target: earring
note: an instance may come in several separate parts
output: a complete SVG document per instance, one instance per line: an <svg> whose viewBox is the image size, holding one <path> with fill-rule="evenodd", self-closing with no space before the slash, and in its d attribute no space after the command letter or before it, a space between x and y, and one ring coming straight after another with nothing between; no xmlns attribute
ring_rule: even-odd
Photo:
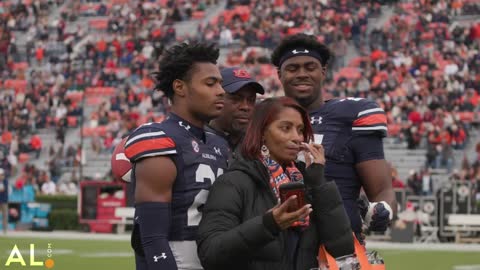
<svg viewBox="0 0 480 270"><path fill-rule="evenodd" d="M264 157L269 157L269 150L265 144L264 143L261 147L261 155Z"/></svg>

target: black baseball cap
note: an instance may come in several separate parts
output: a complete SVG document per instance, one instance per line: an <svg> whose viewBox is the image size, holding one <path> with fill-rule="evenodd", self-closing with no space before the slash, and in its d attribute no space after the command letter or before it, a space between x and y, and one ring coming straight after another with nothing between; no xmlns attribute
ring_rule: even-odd
<svg viewBox="0 0 480 270"><path fill-rule="evenodd" d="M256 91L258 93L264 95L265 91L262 85L255 81L247 71L238 67L232 67L230 68L225 68L221 70L221 74L223 79L222 88L228 93L232 94L236 92L246 85L252 86Z"/></svg>

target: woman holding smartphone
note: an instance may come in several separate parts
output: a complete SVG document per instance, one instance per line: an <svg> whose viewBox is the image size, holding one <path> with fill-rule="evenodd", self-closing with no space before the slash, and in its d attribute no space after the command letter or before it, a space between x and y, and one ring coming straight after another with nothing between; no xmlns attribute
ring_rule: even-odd
<svg viewBox="0 0 480 270"><path fill-rule="evenodd" d="M199 227L197 240L199 257L205 270L230 269L253 270L260 269L291 270L295 269L302 270L318 267L317 255L320 244L324 244L328 252L335 258L353 253L353 238L348 218L343 207L341 197L334 183L325 181L323 171L325 160L323 146L309 143L313 137L309 117L302 107L289 97L268 99L257 105L252 119L247 129L241 149L241 155L231 165L227 172L220 177L211 187L208 199L203 209L203 217ZM304 155L306 166L300 167L295 163L300 153Z"/></svg>

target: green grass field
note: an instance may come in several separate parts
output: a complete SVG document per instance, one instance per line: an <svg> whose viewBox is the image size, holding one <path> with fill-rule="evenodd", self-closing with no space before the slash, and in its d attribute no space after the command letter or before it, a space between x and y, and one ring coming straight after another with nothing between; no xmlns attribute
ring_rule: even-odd
<svg viewBox="0 0 480 270"><path fill-rule="evenodd" d="M55 264L53 269L66 270L94 270L101 269L124 270L134 270L134 261L128 241L117 241L95 240L95 235L86 235L86 240L33 239L0 237L0 270L19 269L46 269L46 267L33 267L29 266L30 256L29 248L30 244L35 244L35 261L44 261L48 258L47 253L48 243L52 244L52 258ZM452 270L454 265L480 265L480 252L411 251L401 250L380 250L380 253L386 261L388 270ZM7 260L14 245L17 245L26 263L24 268L18 263L12 263L9 267L5 266Z"/></svg>

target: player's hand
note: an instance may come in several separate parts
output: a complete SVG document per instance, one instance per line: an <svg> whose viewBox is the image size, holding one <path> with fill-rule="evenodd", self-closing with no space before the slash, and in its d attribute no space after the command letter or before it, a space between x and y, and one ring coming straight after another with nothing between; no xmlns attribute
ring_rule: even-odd
<svg viewBox="0 0 480 270"><path fill-rule="evenodd" d="M393 216L393 212L390 206L384 201L380 201L382 202L377 202L369 203L368 209L364 217L364 221L367 226L369 231L380 232L385 232L389 226L391 222Z"/></svg>
<svg viewBox="0 0 480 270"><path fill-rule="evenodd" d="M311 205L309 204L305 205L299 209L293 212L288 212L289 208L295 206L297 197L298 196L294 195L290 197L284 202L276 206L272 210L273 218L281 230L284 230L288 228L295 222L303 219L307 217L312 211Z"/></svg>
<svg viewBox="0 0 480 270"><path fill-rule="evenodd" d="M325 158L324 149L322 145L313 143L308 144L306 143L302 143L303 150L305 154L305 162L307 167L314 163L325 165Z"/></svg>

